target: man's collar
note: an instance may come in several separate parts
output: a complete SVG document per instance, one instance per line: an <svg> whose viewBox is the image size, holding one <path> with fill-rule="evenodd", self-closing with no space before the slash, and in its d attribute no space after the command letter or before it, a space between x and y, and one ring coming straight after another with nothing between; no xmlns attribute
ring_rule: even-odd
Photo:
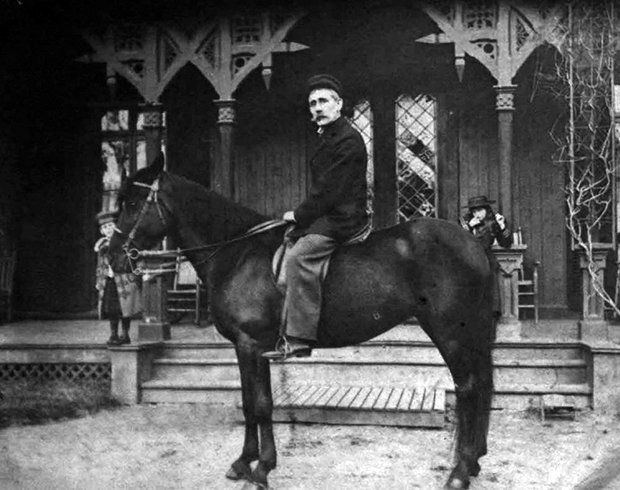
<svg viewBox="0 0 620 490"><path fill-rule="evenodd" d="M343 124L341 123L346 122L345 118L341 115L338 119L326 125L318 127L317 132L321 137L333 136L338 129Z"/></svg>

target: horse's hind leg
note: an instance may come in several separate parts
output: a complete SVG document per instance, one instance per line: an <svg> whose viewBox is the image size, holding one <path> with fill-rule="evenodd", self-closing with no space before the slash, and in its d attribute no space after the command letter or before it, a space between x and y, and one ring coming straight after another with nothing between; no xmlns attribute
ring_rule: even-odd
<svg viewBox="0 0 620 490"><path fill-rule="evenodd" d="M491 353L491 337L486 335L487 322L483 321L484 325L473 323L469 329L465 324L455 331L466 333L448 341L439 343L438 346L442 352L455 382L457 403L456 407L457 425L456 462L448 481L447 488L468 488L470 476L477 476L480 470L478 459L486 453L490 411L493 389L493 371ZM482 329L482 334L475 335L473 329ZM492 325L490 318L487 325Z"/></svg>

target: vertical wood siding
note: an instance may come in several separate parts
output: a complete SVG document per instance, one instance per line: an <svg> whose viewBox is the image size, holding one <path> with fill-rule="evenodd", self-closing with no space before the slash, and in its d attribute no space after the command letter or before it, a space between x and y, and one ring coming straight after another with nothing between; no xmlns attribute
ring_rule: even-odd
<svg viewBox="0 0 620 490"><path fill-rule="evenodd" d="M236 201L271 217L279 217L285 211L297 205L306 195L307 176L306 165L307 156L306 127L305 121L292 112L281 119L271 121L268 131L257 127L240 129L237 141L235 158L236 164Z"/></svg>

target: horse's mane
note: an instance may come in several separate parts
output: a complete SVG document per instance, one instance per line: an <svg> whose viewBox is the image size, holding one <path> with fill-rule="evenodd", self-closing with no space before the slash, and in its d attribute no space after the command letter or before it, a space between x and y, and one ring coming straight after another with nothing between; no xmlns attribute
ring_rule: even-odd
<svg viewBox="0 0 620 490"><path fill-rule="evenodd" d="M220 240L227 240L240 235L253 226L269 218L249 208L235 202L199 184L184 177L167 172L163 172L162 177L167 178L174 190L176 211L186 226L195 227L203 226L208 224L211 232L211 239Z"/></svg>

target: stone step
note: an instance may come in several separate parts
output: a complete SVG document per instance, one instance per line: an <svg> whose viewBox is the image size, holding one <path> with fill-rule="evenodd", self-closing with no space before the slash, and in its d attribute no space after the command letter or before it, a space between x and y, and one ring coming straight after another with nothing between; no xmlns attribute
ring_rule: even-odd
<svg viewBox="0 0 620 490"><path fill-rule="evenodd" d="M452 383L449 371L441 359L430 359L425 362L418 362L360 360L345 362L338 360L315 357L308 359L292 359L284 363L271 363L272 383L276 386L281 379L293 383L308 382L313 384L329 378L332 383L344 384L351 383L374 385L381 384L385 379L395 386L422 385L448 385ZM523 383L535 385L558 384L581 384L587 382L587 362L581 359L534 359L528 360L497 361L494 365L495 381L497 385L506 384ZM239 377L238 365L235 358L209 360L174 358L170 359L158 359L153 362L152 379L173 379L192 381L235 382Z"/></svg>
<svg viewBox="0 0 620 490"><path fill-rule="evenodd" d="M239 381L230 383L224 382L214 383L165 380L152 380L143 383L141 387L141 403L200 403L221 404L231 406L239 406L241 402L241 391ZM539 409L541 397L547 394L555 394L570 397L577 409L586 409L591 407L592 389L586 384L559 384L534 386L519 384L509 384L495 387L492 405L494 409L507 409L516 410ZM445 389L445 403L447 408L454 408L456 399L453 386L434 387ZM274 386L274 393L283 393L282 389ZM359 387L368 386L363 384Z"/></svg>
<svg viewBox="0 0 620 490"><path fill-rule="evenodd" d="M325 360L332 360L340 362L366 360L397 361L422 363L429 362L443 362L441 355L432 342L406 341L392 341L386 342L374 340L360 345L329 349L314 349L312 359ZM582 359L584 355L584 347L576 343L553 344L545 343L521 343L517 344L498 344L493 352L494 362L537 359ZM234 348L231 343L214 344L186 343L166 343L162 351L162 357L166 358L193 359L223 359L234 357Z"/></svg>

